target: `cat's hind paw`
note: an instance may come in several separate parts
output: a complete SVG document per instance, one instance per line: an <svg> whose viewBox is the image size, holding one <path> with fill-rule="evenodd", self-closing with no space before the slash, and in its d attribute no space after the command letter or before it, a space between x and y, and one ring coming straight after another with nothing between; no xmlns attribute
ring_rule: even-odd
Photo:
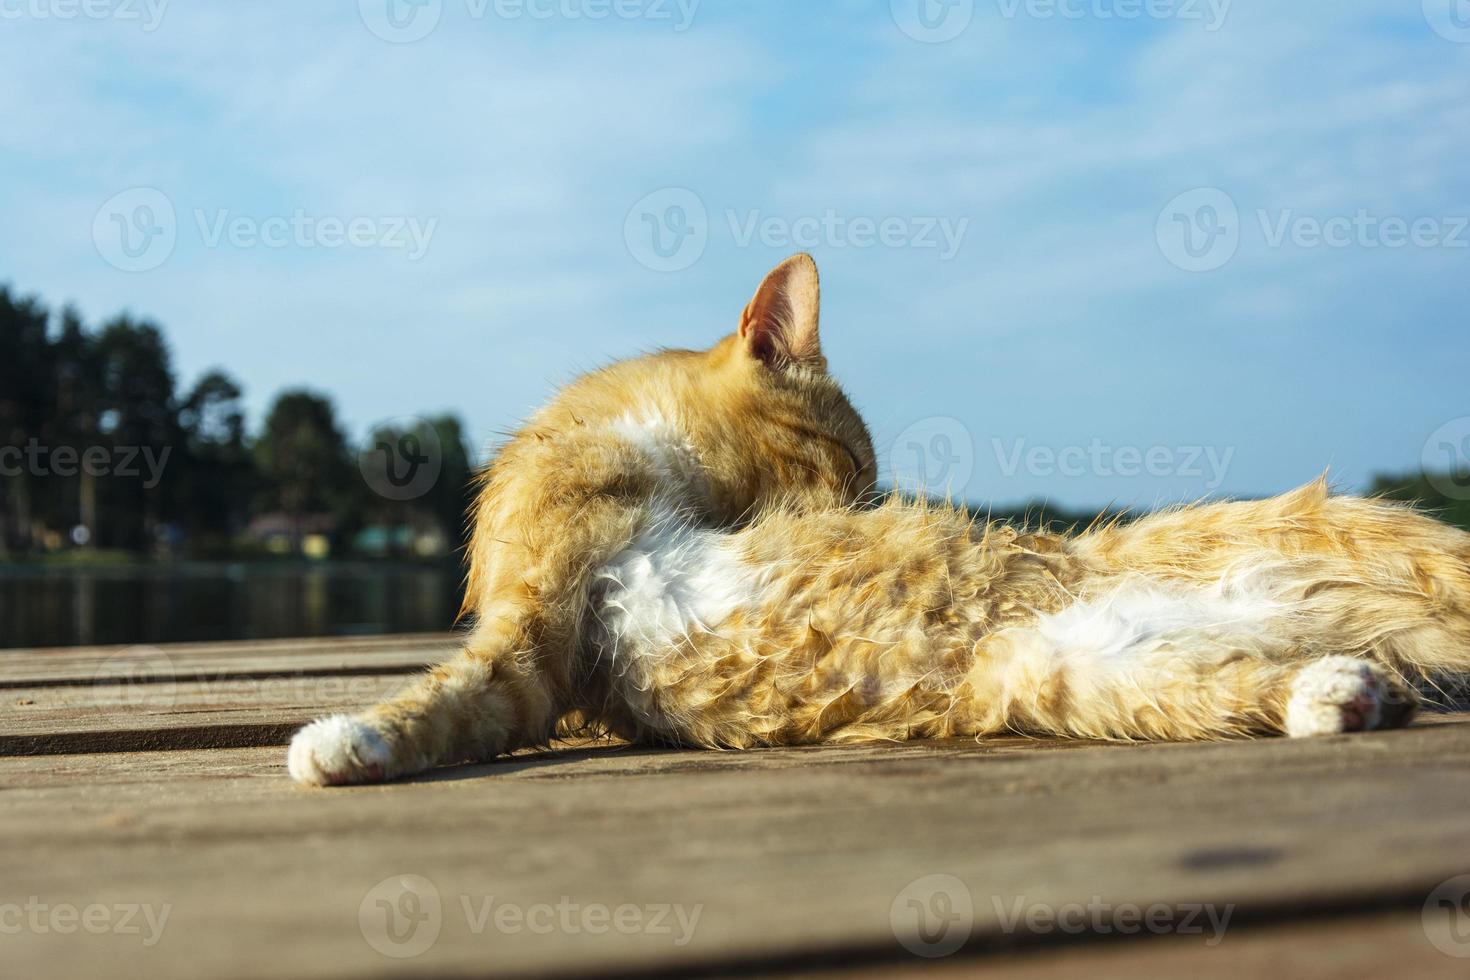
<svg viewBox="0 0 1470 980"><path fill-rule="evenodd" d="M1290 737L1304 737L1402 726L1413 715L1415 704L1412 693L1380 667L1367 661L1345 656L1332 656L1306 665L1296 674L1286 710L1285 731Z"/></svg>
<svg viewBox="0 0 1470 980"><path fill-rule="evenodd" d="M382 781L387 775L392 751L380 733L368 723L348 715L335 715L315 721L299 730L291 742L288 754L288 769L293 779L300 783L317 786L336 785Z"/></svg>

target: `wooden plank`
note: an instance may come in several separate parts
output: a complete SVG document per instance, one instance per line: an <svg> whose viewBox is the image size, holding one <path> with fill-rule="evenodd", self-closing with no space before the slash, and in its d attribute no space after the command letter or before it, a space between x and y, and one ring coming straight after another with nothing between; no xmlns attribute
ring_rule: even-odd
<svg viewBox="0 0 1470 980"><path fill-rule="evenodd" d="M452 654L459 644L454 634L419 635L179 645L0 651L0 755L136 751L285 744L300 725L324 713L365 708L400 687L408 674Z"/></svg>
<svg viewBox="0 0 1470 980"><path fill-rule="evenodd" d="M1409 926L1434 885L1470 870L1470 721L1442 717L1407 730L1309 740L1059 747L1054 741L954 742L730 753L668 752L612 747L529 755L388 786L308 791L287 781L279 748L0 759L0 812L9 845L0 852L0 902L143 904L172 910L156 945L134 934L64 935L34 927L4 938L7 972L19 976L411 976L791 972L835 961L885 972L919 964L894 938L894 904L927 875L952 875L973 903L972 934L952 969L1088 942L1123 955L1156 955L1154 943L1203 946L1199 935L1148 941L1148 952L1115 933L1073 938L1004 923L1013 902L1054 909L1074 903L1236 906L1220 951L1273 922L1307 926L1314 917L1402 912L1393 928L1403 963L1438 964ZM440 900L437 939L411 959L383 955L406 950L387 938L385 902L405 874L429 880ZM650 928L655 905L700 911L688 942ZM639 932L595 931L584 911L635 906ZM555 919L547 933L494 915L503 906L524 916L545 906Z"/></svg>
<svg viewBox="0 0 1470 980"><path fill-rule="evenodd" d="M20 649L0 650L0 689L60 685L125 684L141 685L167 679L194 680L287 675L408 672L451 656L458 647L458 635L445 633L349 638L331 638L149 646Z"/></svg>
<svg viewBox="0 0 1470 980"><path fill-rule="evenodd" d="M299 726L326 713L361 710L402 688L407 679L402 673L378 674L272 676L183 681L164 678L145 684L72 685L14 688L0 692L0 756L95 752L155 751L168 749L284 745Z"/></svg>
<svg viewBox="0 0 1470 980"><path fill-rule="evenodd" d="M1376 980L1387 977L1411 977L1420 980L1464 980L1466 961L1446 955L1425 941L1424 922L1418 913L1349 916L1314 922L1261 927L1231 935L1228 941L1212 948L1183 938L1162 937L1144 942L1103 944L1077 943L1058 950L1035 950L1017 954L986 970L987 975L1002 975L1009 980L1135 980L1146 977L1234 980L1244 977L1289 977L1293 980ZM891 963L872 969L860 964L851 969L799 971L793 977L829 977L840 974L853 980L915 976L936 977L972 976L977 970L974 959L958 957L906 969Z"/></svg>

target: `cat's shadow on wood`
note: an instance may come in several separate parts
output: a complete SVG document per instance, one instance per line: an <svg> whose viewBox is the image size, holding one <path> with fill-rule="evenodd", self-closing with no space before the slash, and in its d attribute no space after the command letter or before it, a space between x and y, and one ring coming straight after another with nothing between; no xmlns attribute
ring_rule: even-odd
<svg viewBox="0 0 1470 980"><path fill-rule="evenodd" d="M616 742L595 742L529 751L491 762L464 764L438 768L422 774L393 781L397 783L424 783L522 776L526 775L561 778L592 775L628 775L649 772L651 768L628 762L632 758L668 755L675 752L687 756L687 751L665 746ZM696 762L682 761L676 768L706 768ZM724 753L710 752L697 755L707 755L713 761ZM562 769L562 774L540 771ZM667 771L667 766L657 766L658 771Z"/></svg>
<svg viewBox="0 0 1470 980"><path fill-rule="evenodd" d="M590 776L624 776L693 771L710 771L730 767L738 759L753 753L777 752L793 756L823 751L821 746L798 746L736 753L685 748L676 746L605 741L591 741L519 753L496 761L444 767L394 781L395 785L482 779L523 778L576 778ZM1050 749L1071 749L1105 745L1119 746L1138 743L1110 743L1076 739L1040 739L997 737L987 740L992 748L1012 747L1018 743L1032 748L1040 742ZM1415 724L1470 712L1470 698L1457 692L1455 696L1427 704ZM971 745L972 738L927 743L929 748L940 749L949 741Z"/></svg>

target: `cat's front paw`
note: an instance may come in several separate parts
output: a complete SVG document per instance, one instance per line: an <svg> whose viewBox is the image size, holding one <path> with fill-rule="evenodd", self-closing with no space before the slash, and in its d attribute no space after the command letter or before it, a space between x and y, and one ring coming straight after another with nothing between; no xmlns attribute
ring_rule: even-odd
<svg viewBox="0 0 1470 980"><path fill-rule="evenodd" d="M392 751L381 734L368 723L348 715L337 715L321 719L302 728L293 738L288 753L288 769L293 779L306 785L323 786L383 781L387 774Z"/></svg>
<svg viewBox="0 0 1470 980"><path fill-rule="evenodd" d="M1412 692L1376 664L1348 656L1333 656L1305 665L1294 679L1286 713L1286 733L1293 738L1402 726L1411 718L1416 706Z"/></svg>

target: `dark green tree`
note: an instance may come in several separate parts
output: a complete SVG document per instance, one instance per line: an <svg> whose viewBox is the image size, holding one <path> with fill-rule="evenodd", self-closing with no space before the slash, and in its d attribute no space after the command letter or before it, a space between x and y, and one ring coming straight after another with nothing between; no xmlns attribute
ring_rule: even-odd
<svg viewBox="0 0 1470 980"><path fill-rule="evenodd" d="M241 386L221 370L207 372L181 401L177 420L184 441L181 469L176 485L178 500L176 512L194 553L227 554L235 537L243 530L249 519L252 501L260 487L254 459L247 441Z"/></svg>
<svg viewBox="0 0 1470 980"><path fill-rule="evenodd" d="M1370 494L1410 503L1454 525L1470 531L1470 474L1465 473L1428 475L1420 473L1400 476L1380 475L1374 478Z"/></svg>
<svg viewBox="0 0 1470 980"><path fill-rule="evenodd" d="M53 445L73 446L81 451L103 444L99 428L103 394L101 360L94 338L88 334L80 317L74 309L66 308L61 315L59 333L53 343L54 386ZM100 476L89 467L79 466L74 476L52 476L47 497L55 509L47 516L49 525L62 529L80 527L83 531L82 542L94 544L97 538L99 519L98 493Z"/></svg>
<svg viewBox="0 0 1470 980"><path fill-rule="evenodd" d="M53 353L47 337L49 314L37 299L16 297L7 287L0 286L0 469L0 550L27 550L33 546L42 516L36 512L40 477L27 448L47 438L54 397Z"/></svg>
<svg viewBox="0 0 1470 980"><path fill-rule="evenodd" d="M462 546L468 539L468 515L474 499L473 471L474 465L465 437L461 420L455 415L443 415L430 419L430 423L436 430L443 455L443 462L439 478L429 496L428 502L447 538L456 547Z"/></svg>
<svg viewBox="0 0 1470 980"><path fill-rule="evenodd" d="M178 426L174 376L169 351L158 326L121 315L106 323L95 339L101 390L97 428L102 445L112 449L113 467L100 484L98 541L103 545L137 551L149 550L160 525L173 516L181 434Z"/></svg>
<svg viewBox="0 0 1470 980"><path fill-rule="evenodd" d="M351 478L352 468L346 443L336 421L333 406L327 398L302 389L280 393L270 410L254 450L254 457L264 483L262 502L267 509L279 509L291 518L299 551L303 518L310 513L330 513L340 517L350 516L350 505L359 491Z"/></svg>

